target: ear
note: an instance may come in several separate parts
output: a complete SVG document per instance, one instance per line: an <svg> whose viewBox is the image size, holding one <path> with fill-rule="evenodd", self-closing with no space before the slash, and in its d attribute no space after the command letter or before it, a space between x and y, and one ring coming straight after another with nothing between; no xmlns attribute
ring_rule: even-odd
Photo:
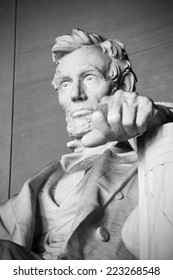
<svg viewBox="0 0 173 280"><path fill-rule="evenodd" d="M120 88L125 91L131 92L135 90L135 79L134 74L130 72L125 72L127 73L123 73L123 76L121 81Z"/></svg>

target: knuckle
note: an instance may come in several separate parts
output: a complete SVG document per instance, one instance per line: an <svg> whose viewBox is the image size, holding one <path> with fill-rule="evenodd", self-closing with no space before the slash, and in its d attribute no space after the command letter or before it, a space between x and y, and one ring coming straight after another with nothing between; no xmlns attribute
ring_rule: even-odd
<svg viewBox="0 0 173 280"><path fill-rule="evenodd" d="M109 112L107 118L107 120L110 125L115 124L120 122L121 118L120 114L113 112Z"/></svg>
<svg viewBox="0 0 173 280"><path fill-rule="evenodd" d="M139 98L140 102L144 105L142 106L153 106L153 102L152 101L149 97L145 96L140 96Z"/></svg>
<svg viewBox="0 0 173 280"><path fill-rule="evenodd" d="M146 114L140 114L137 116L136 123L137 130L139 133L143 133L146 129L147 124L148 114L144 113Z"/></svg>
<svg viewBox="0 0 173 280"><path fill-rule="evenodd" d="M103 122L102 121L104 117L102 111L95 111L92 115L92 122L97 123Z"/></svg>
<svg viewBox="0 0 173 280"><path fill-rule="evenodd" d="M138 127L142 127L144 124L144 120L142 119L137 119L136 122L136 126Z"/></svg>
<svg viewBox="0 0 173 280"><path fill-rule="evenodd" d="M154 106L153 102L149 99L147 106L149 112L150 110L150 112L153 111L154 107Z"/></svg>
<svg viewBox="0 0 173 280"><path fill-rule="evenodd" d="M121 89L119 89L117 90L115 95L121 95L125 92Z"/></svg>
<svg viewBox="0 0 173 280"><path fill-rule="evenodd" d="M138 129L142 129L145 125L146 121L145 123L144 120L136 120L136 126Z"/></svg>
<svg viewBox="0 0 173 280"><path fill-rule="evenodd" d="M138 133L142 133L145 132L146 128L146 123L140 123L136 125Z"/></svg>
<svg viewBox="0 0 173 280"><path fill-rule="evenodd" d="M133 91L134 92L129 92L129 97L133 99L134 99L139 95L137 93Z"/></svg>
<svg viewBox="0 0 173 280"><path fill-rule="evenodd" d="M127 92L125 96L124 100L127 104L131 106L132 105L134 105L135 106L137 98L137 96L136 92Z"/></svg>
<svg viewBox="0 0 173 280"><path fill-rule="evenodd" d="M124 94L124 92L122 91L117 91L112 97L112 101L116 102L114 103L120 102L120 100L123 100Z"/></svg>
<svg viewBox="0 0 173 280"><path fill-rule="evenodd" d="M122 123L124 127L129 128L134 126L134 124L133 120L129 118L129 119L122 120L124 121Z"/></svg>

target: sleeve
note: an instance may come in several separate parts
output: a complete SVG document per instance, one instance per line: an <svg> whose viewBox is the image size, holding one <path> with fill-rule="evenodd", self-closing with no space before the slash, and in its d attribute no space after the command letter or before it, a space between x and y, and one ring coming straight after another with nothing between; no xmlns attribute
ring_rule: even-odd
<svg viewBox="0 0 173 280"><path fill-rule="evenodd" d="M161 118L163 118L163 123L166 123L173 122L173 103L163 102L154 102L154 104L158 106L160 108ZM137 137L135 137L128 140L128 141L133 150L137 152ZM139 136L141 136L140 134Z"/></svg>

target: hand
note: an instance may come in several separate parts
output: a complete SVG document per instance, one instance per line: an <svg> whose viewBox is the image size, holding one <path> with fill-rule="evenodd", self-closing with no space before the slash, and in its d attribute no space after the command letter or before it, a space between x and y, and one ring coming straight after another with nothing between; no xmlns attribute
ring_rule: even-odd
<svg viewBox="0 0 173 280"><path fill-rule="evenodd" d="M125 141L129 139L144 133L148 128L161 124L160 114L159 107L155 105L153 101L149 98L145 96L141 96L135 92L128 92L121 90L117 90L114 95L110 96L106 96L102 98L100 102L97 110L93 113L92 117L92 121L94 129L85 135L83 137L81 141L84 146L92 147L100 145L110 141Z"/></svg>

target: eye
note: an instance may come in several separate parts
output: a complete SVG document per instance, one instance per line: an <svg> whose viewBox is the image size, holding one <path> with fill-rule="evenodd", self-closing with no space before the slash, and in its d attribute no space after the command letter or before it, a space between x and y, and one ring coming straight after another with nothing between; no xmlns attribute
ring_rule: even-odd
<svg viewBox="0 0 173 280"><path fill-rule="evenodd" d="M95 77L92 75L88 75L86 78L86 80L90 82L94 81Z"/></svg>
<svg viewBox="0 0 173 280"><path fill-rule="evenodd" d="M87 75L87 80L90 81L91 81L95 78L93 76L89 75L88 77Z"/></svg>
<svg viewBox="0 0 173 280"><path fill-rule="evenodd" d="M66 81L65 81L61 83L61 89L65 89L64 90L68 88L70 86L70 82Z"/></svg>
<svg viewBox="0 0 173 280"><path fill-rule="evenodd" d="M91 75L87 75L84 79L84 83L90 85L90 84L93 85L97 82L97 77L93 75L89 74Z"/></svg>

